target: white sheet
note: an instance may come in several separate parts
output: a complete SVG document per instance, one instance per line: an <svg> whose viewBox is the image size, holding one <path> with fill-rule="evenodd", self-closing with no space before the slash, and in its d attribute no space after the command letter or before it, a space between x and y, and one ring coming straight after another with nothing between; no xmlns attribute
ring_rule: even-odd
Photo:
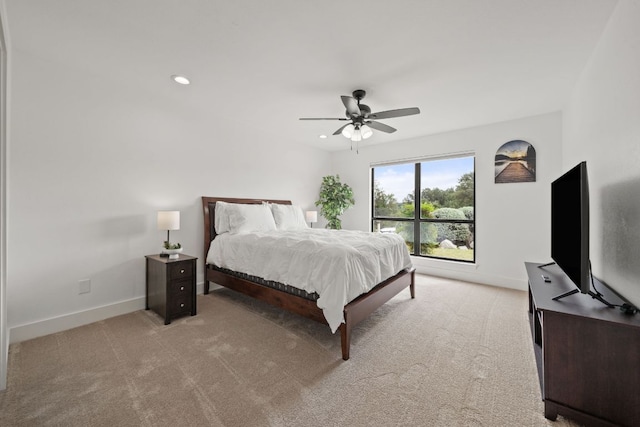
<svg viewBox="0 0 640 427"><path fill-rule="evenodd" d="M343 307L358 296L369 291L378 284L412 265L405 242L399 235L391 233L386 234L347 230L308 229L304 230L290 230L268 231L245 234L219 234L211 243L206 263L297 287L310 293L317 292L319 296L318 303L333 333L344 322Z"/></svg>

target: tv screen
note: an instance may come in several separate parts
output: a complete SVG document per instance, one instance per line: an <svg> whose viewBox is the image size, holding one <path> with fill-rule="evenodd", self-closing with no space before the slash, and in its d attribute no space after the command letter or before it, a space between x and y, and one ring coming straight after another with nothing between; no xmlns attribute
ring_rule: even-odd
<svg viewBox="0 0 640 427"><path fill-rule="evenodd" d="M582 293L589 293L590 287L589 240L589 194L586 162L581 162L552 183L551 188L551 257Z"/></svg>

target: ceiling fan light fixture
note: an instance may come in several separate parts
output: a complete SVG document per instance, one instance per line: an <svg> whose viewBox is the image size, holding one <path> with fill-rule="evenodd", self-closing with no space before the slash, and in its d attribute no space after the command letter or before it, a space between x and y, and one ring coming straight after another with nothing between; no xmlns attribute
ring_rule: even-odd
<svg viewBox="0 0 640 427"><path fill-rule="evenodd" d="M363 139L367 139L373 135L373 131L372 130L369 126L365 124L360 127L360 129L362 136Z"/></svg>
<svg viewBox="0 0 640 427"><path fill-rule="evenodd" d="M347 138L351 139L353 134L355 130L355 126L352 124L348 124L350 125L345 126L342 131L341 134Z"/></svg>
<svg viewBox="0 0 640 427"><path fill-rule="evenodd" d="M354 142L358 142L362 140L363 138L362 132L360 128L358 127L359 128L355 128L352 135L350 139Z"/></svg>

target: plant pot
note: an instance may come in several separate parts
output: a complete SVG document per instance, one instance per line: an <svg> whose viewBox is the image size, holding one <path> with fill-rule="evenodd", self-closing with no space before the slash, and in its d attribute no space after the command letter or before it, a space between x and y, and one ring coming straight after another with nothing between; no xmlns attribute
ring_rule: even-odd
<svg viewBox="0 0 640 427"><path fill-rule="evenodd" d="M167 249L163 248L161 254L164 255L168 255L169 259L178 259L179 257L179 253L183 252L183 248L173 249Z"/></svg>

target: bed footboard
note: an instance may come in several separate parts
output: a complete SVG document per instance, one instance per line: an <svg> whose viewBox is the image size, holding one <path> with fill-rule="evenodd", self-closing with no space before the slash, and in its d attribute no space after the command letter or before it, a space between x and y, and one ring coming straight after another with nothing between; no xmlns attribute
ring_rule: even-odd
<svg viewBox="0 0 640 427"><path fill-rule="evenodd" d="M344 309L344 314L345 322L340 326L343 360L348 360L350 356L349 352L350 346L351 330L361 321L365 319L373 312L407 287L410 288L411 299L415 299L415 269L411 268L403 271L381 283L368 293L362 295L349 303Z"/></svg>
<svg viewBox="0 0 640 427"><path fill-rule="evenodd" d="M360 296L345 306L344 311L345 322L340 327L342 356L343 360L348 360L350 356L351 333L353 328L377 309L409 286L411 298L415 298L415 268L403 270L403 271L379 284L369 292ZM326 324L323 312L314 301L257 283L224 273L209 266L207 270L205 289L208 293L210 281L251 297L268 303L274 306L316 321Z"/></svg>

